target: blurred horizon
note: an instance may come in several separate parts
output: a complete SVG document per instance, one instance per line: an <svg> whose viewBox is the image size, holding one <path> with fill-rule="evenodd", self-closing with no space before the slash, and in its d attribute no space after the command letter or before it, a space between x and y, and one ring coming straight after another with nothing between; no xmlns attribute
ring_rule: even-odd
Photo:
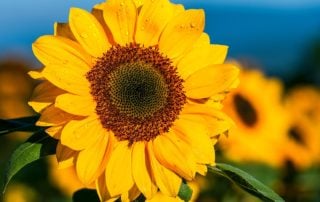
<svg viewBox="0 0 320 202"><path fill-rule="evenodd" d="M320 2L315 0L308 0L304 1L294 0L285 0L281 1L269 0L252 1L248 0L228 0L230 1L217 0L210 2L202 0L196 2L191 0L175 0L176 3L183 3L188 8L204 8L206 12L206 27L205 31L210 35L212 43L223 44L229 46L228 58L235 59L246 59L260 65L269 75L287 75L294 74L297 65L304 57L307 49L311 47L312 43L320 38ZM30 60L33 67L41 67L33 55L31 45L39 36L53 33L53 22L64 22L68 20L69 7L79 7L89 10L92 6L101 1L77 1L73 0L67 1L55 1L49 0L45 1L37 0L33 0L32 7L29 1L15 0L17 1L0 1L1 8L5 8L0 14L0 23L4 29L0 34L0 58L13 57L17 56Z"/></svg>

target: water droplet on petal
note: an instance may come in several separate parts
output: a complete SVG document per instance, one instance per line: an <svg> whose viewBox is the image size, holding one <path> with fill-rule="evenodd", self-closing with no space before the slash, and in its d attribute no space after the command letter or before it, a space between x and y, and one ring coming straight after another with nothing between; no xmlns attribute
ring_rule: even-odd
<svg viewBox="0 0 320 202"><path fill-rule="evenodd" d="M88 34L86 33L82 33L81 32L80 37L84 38L88 38Z"/></svg>

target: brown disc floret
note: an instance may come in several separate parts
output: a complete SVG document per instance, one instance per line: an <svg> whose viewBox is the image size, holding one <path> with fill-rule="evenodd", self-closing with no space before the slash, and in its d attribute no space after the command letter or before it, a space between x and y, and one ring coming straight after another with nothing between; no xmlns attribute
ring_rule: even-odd
<svg viewBox="0 0 320 202"><path fill-rule="evenodd" d="M158 46L144 47L134 43L124 46L117 45L112 47L100 58L99 58L94 66L87 74L87 78L91 85L91 92L96 102L96 111L104 128L112 131L119 140L127 140L132 143L138 141L149 141L162 133L167 132L177 118L186 101L186 97L183 88L183 80L179 77L176 67L173 66L171 60L159 52Z"/></svg>

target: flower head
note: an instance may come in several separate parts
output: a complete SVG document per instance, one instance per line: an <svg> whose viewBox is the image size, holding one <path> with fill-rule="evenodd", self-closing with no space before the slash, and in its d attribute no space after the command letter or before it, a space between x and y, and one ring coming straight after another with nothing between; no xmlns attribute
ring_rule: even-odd
<svg viewBox="0 0 320 202"><path fill-rule="evenodd" d="M314 164L319 163L320 147L320 137L319 132L320 114L318 113L320 109L320 94L319 90L313 87L307 86L300 86L292 89L287 95L285 101L285 105L287 112L290 116L290 122L288 126L287 133L288 139L285 143L285 147L287 150L287 157L296 167L301 168L306 168Z"/></svg>
<svg viewBox="0 0 320 202"><path fill-rule="evenodd" d="M34 54L44 65L42 72L31 72L32 77L44 80L35 90L30 103L41 115L38 125L49 126L47 133L58 139L57 156L60 167L75 166L77 174L82 183L87 186L95 185L102 201L119 197L132 200L141 193L149 200L159 191L166 196L171 197L177 196L182 179L193 180L196 173L206 174L206 164L214 165L213 146L219 134L228 130L230 126L229 118L220 111L220 103L226 93L237 84L238 69L232 65L223 64L228 48L222 45L211 45L208 35L204 33L204 11L195 9L185 10L183 6L171 3L167 0L148 0L140 2L129 0L109 0L94 7L91 13L78 8L71 8L68 23L56 23L54 36L41 36L33 45Z"/></svg>
<svg viewBox="0 0 320 202"><path fill-rule="evenodd" d="M280 81L274 78L266 78L263 73L257 70L248 70L244 69L240 75L240 86L228 96L224 102L225 105L224 110L235 122L236 126L229 131L230 135L226 138L221 138L220 142L226 156L235 161L247 161L264 163L273 166L278 166L282 165L285 153L284 149L282 144L285 142L286 138L284 134L288 125L288 118L281 101L282 91L282 85Z"/></svg>

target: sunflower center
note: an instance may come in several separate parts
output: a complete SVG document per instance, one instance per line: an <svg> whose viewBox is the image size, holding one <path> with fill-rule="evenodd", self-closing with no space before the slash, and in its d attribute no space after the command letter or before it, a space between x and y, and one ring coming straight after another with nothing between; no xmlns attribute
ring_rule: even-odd
<svg viewBox="0 0 320 202"><path fill-rule="evenodd" d="M303 145L301 146L306 145L305 141L302 134L301 135L301 130L300 132L299 128L295 127L294 127L290 128L290 129L288 133L289 137L290 138L296 142L298 144Z"/></svg>
<svg viewBox="0 0 320 202"><path fill-rule="evenodd" d="M94 66L87 74L87 78L91 85L91 92L96 102L96 112L104 128L112 131L119 140L128 140L130 143L138 141L149 141L162 133L167 132L177 118L186 101L186 97L183 88L183 81L179 76L176 69L172 64L171 60L161 54L156 46L144 48L137 44L131 44L124 46L115 46L111 48L100 58L99 58Z"/></svg>
<svg viewBox="0 0 320 202"><path fill-rule="evenodd" d="M131 117L141 119L152 116L156 112L165 106L167 98L168 92L167 94L168 89L164 79L160 73L154 68L148 64L140 63L129 63L121 65L115 70L111 73L109 77L110 79L108 85L110 85L110 98L113 105L118 109L121 114Z"/></svg>
<svg viewBox="0 0 320 202"><path fill-rule="evenodd" d="M241 95L240 94L236 94L234 97L234 102L237 113L243 122L243 123L249 127L252 127L257 123L258 119L257 113L255 109L250 102Z"/></svg>

